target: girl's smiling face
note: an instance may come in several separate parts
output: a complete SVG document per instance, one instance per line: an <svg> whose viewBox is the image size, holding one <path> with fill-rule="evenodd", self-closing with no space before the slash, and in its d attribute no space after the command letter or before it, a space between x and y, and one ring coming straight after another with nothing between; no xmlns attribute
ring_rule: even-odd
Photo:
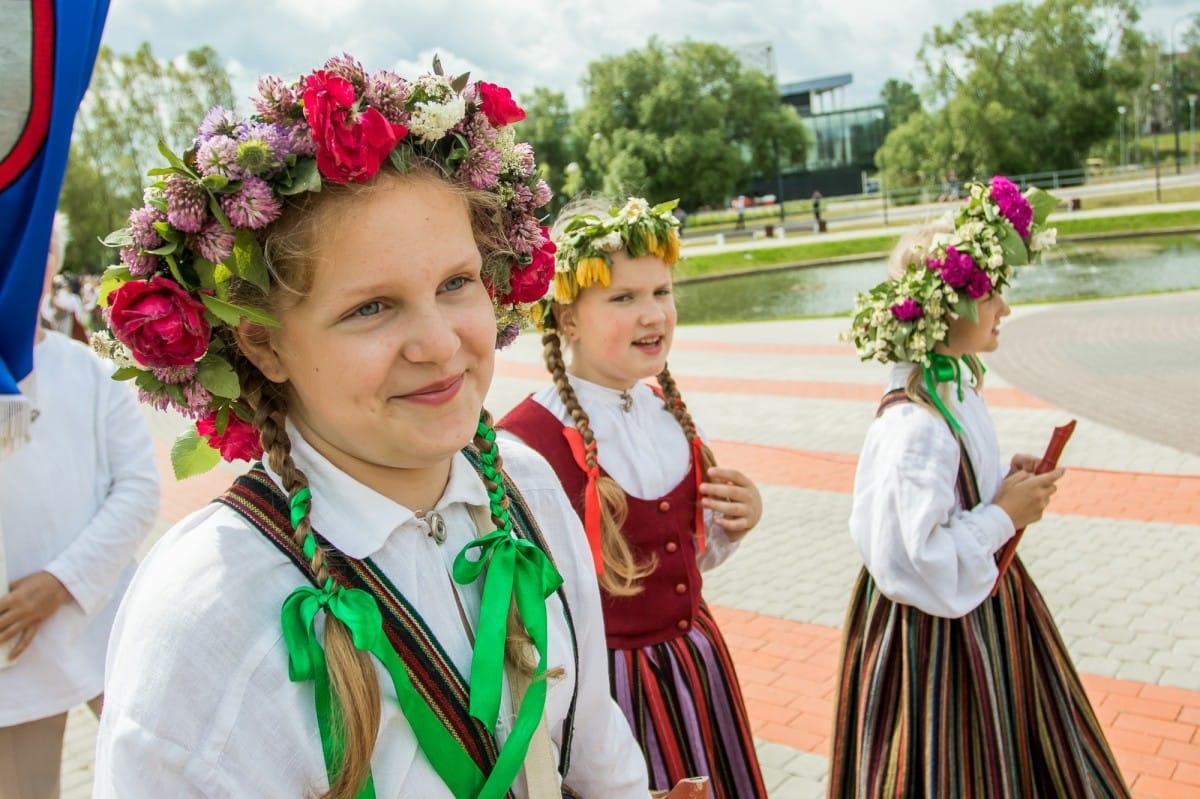
<svg viewBox="0 0 1200 799"><path fill-rule="evenodd" d="M585 380L618 390L625 390L638 381L658 374L666 365L677 319L673 293L671 268L661 258L651 255L633 258L623 251L612 253L611 279L609 287L593 285L581 290L573 303L557 306L558 327L568 344L571 354L568 372Z"/></svg>
<svg viewBox="0 0 1200 799"><path fill-rule="evenodd" d="M474 238L466 199L437 178L419 177L384 181L345 202L316 237L312 283L304 298L276 313L282 327L270 330L266 342L252 347L251 357L270 380L287 384L289 417L313 447L346 473L389 496L399 470L448 470L452 456L472 439L493 372L496 323L493 306L481 276L482 259Z"/></svg>

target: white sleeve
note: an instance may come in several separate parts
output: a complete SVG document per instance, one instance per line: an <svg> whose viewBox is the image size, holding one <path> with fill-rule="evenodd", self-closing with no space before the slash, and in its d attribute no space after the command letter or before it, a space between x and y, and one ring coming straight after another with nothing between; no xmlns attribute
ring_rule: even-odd
<svg viewBox="0 0 1200 799"><path fill-rule="evenodd" d="M739 547L742 539L735 542L730 540L725 530L715 523L716 514L706 508L704 512L705 526L705 551L696 555L697 566L701 572L708 571L719 566L729 558Z"/></svg>
<svg viewBox="0 0 1200 799"><path fill-rule="evenodd" d="M724 529L714 522L718 515L706 508L704 514L705 539L706 543L705 553L698 553L696 560L698 568L701 572L708 571L721 565L735 552L740 545L741 539L735 542L730 540ZM712 445L701 427L697 423L696 429L703 442ZM701 498L698 494L697 501L699 502Z"/></svg>
<svg viewBox="0 0 1200 799"><path fill-rule="evenodd" d="M849 528L868 569L882 593L894 601L916 607L935 616L957 618L967 614L988 597L998 573L993 555L1015 533L1012 521L1000 507L985 503L973 510L962 509L955 490L959 466L959 445L942 420L911 403L891 408L871 425L857 469Z"/></svg>
<svg viewBox="0 0 1200 799"><path fill-rule="evenodd" d="M46 566L46 570L59 579L86 613L91 613L107 603L121 574L132 561L138 546L149 532L158 515L160 502L159 480L148 425L128 385L111 381L107 374L98 374L99 388L95 395L96 430L104 438L93 446L107 462L96 465L109 479L103 502L72 544Z"/></svg>

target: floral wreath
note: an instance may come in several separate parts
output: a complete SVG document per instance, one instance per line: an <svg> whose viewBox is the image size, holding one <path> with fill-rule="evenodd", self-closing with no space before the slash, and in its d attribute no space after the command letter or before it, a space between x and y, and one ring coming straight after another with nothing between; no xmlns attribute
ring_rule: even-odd
<svg viewBox="0 0 1200 799"><path fill-rule="evenodd" d="M672 212L679 200L667 201L651 207L645 199L631 196L622 207L611 206L606 217L590 213L578 215L571 220L558 238L552 289L540 303L540 312L535 312L535 320L542 329L554 329L555 323L551 310L552 303L571 304L583 288L593 285L608 286L611 281L612 252L626 251L635 258L653 254L672 267L678 260L680 251L679 222Z"/></svg>
<svg viewBox="0 0 1200 799"><path fill-rule="evenodd" d="M977 300L1008 285L1015 267L1036 262L1044 250L1056 242L1057 229L1044 227L1047 217L1059 201L1035 186L1023 193L1006 177L994 176L987 185L976 182L967 184L967 200L952 218L953 232L934 234L929 247L915 247L902 277L885 280L866 293L857 293L851 330L841 337L853 342L862 361L913 362L922 365L930 395L937 401L933 385L938 380L961 380L956 362L935 352L936 345L947 343L950 321L962 315L977 322Z"/></svg>
<svg viewBox="0 0 1200 799"><path fill-rule="evenodd" d="M497 312L497 348L510 344L552 282L555 247L535 213L552 198L547 184L539 177L531 146L516 142L510 125L526 117L507 89L493 84L446 77L435 57L432 71L411 82L388 70L369 74L347 54L290 84L275 76L260 77L254 115L244 120L220 105L209 110L192 147L181 158L159 145L168 164L149 173L156 181L145 191L145 206L131 210L128 226L111 234L104 243L120 250L120 264L107 270L100 290L111 332L94 336L93 347L119 364L114 379L134 379L141 400L159 409L173 408L197 423L173 447L172 460L178 478L201 472L215 465L219 458L254 460L263 454L220 326L236 327L244 317L267 326L279 324L267 314L230 303L227 295L234 277L269 291L270 277L260 241L261 231L279 217L289 196L319 191L325 184L367 183L387 164L405 174L417 160L436 163L448 178L495 194L503 201L501 219L512 261L484 275Z"/></svg>

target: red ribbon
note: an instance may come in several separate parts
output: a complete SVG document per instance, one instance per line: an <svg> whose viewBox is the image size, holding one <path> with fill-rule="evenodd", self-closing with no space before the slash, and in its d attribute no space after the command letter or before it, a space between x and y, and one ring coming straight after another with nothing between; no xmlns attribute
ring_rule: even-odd
<svg viewBox="0 0 1200 799"><path fill-rule="evenodd" d="M701 451L702 443L698 435L692 437L691 446L691 454L696 486L695 519L694 521L697 553L702 554L706 551L705 535L704 510L701 501L700 485L705 481L704 469L701 457Z"/></svg>
<svg viewBox="0 0 1200 799"><path fill-rule="evenodd" d="M597 575L604 573L601 543L601 514L600 499L596 483L599 476L599 470L596 454L596 445L594 441L586 446L582 436L576 427L564 426L562 430L577 466L586 474L587 480L584 497L584 526L594 562ZM593 465L589 465L587 457L590 453Z"/></svg>

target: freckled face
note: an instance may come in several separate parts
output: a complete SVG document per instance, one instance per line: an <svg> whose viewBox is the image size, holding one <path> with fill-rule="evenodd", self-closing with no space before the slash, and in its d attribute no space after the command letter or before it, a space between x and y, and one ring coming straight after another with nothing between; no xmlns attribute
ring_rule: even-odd
<svg viewBox="0 0 1200 799"><path fill-rule="evenodd" d="M451 457L472 439L494 369L495 312L480 275L482 259L474 239L466 201L437 179L390 180L348 201L319 238L314 253L317 265L308 297L278 314L282 327L271 332L272 363L262 370L272 380L288 382L290 417L312 445L335 465L370 486L394 469L448 469Z"/></svg>
<svg viewBox="0 0 1200 799"><path fill-rule="evenodd" d="M571 355L569 370L572 374L594 383L621 390L627 389L637 381L658 374L666 365L677 319L673 293L671 268L661 258L651 255L632 259L625 251L612 254L611 282L609 287L594 285L583 289L574 302L559 308L559 327L567 340Z"/></svg>

